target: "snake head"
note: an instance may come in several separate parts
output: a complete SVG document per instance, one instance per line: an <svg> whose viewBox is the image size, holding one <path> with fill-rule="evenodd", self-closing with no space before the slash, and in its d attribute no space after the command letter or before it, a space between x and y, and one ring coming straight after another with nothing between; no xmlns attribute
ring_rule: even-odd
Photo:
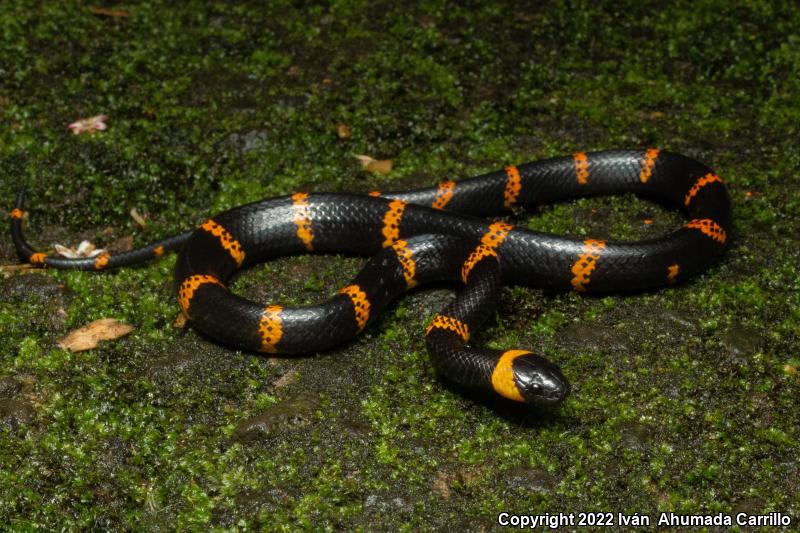
<svg viewBox="0 0 800 533"><path fill-rule="evenodd" d="M541 356L530 353L515 358L512 364L514 380L521 395L525 402L540 405L555 405L561 403L569 393L571 387L558 366Z"/></svg>

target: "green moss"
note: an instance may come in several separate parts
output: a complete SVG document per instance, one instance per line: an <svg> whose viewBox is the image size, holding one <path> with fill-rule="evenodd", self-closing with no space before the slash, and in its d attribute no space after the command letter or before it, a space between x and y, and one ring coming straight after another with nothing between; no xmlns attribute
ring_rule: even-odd
<svg viewBox="0 0 800 533"><path fill-rule="evenodd" d="M129 234L139 245L181 230L233 205L300 190L398 190L491 171L506 164L594 149L655 146L687 153L714 166L730 187L736 227L732 248L719 265L679 286L649 293L583 297L515 288L505 289L497 314L475 341L499 348L528 348L560 362L574 391L560 411L532 412L467 396L436 378L425 353L423 327L448 298L445 290L414 290L352 343L317 357L265 359L217 346L190 330L176 329L171 257L144 267L103 273L55 272L0 280L0 403L0 448L0 523L15 529L366 530L491 529L499 511L544 512L587 510L730 512L741 508L800 516L795 459L798 451L799 216L797 132L800 121L800 13L788 3L710 0L682 3L576 1L555 6L503 1L467 7L439 1L410 4L355 1L324 3L146 2L125 5L126 18L92 14L83 2L0 1L0 197L10 199L22 184L30 189L29 239L42 249L87 238L104 245ZM546 207L512 221L532 229L576 236L635 240L654 238L681 224L681 216L635 197L585 199ZM358 272L362 259L312 256L271 261L236 278L233 290L260 301L302 306L326 298ZM77 355L56 347L56 341L72 329L101 317L115 317L136 326L129 336ZM300 396L314 408L258 442L238 442L239 423ZM101 113L109 115L109 131L76 137L65 128L71 121ZM393 159L395 167L387 177L361 172L355 154ZM10 242L0 239L0 263L16 261ZM133 207L149 219L141 230L128 214ZM347 123L352 136L339 139L336 124Z"/></svg>

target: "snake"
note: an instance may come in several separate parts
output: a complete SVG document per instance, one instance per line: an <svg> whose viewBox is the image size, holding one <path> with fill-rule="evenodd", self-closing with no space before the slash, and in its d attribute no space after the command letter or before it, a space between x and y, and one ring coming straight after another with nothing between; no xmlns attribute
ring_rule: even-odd
<svg viewBox="0 0 800 533"><path fill-rule="evenodd" d="M194 228L133 250L112 254L105 251L94 257L69 258L35 251L25 240L22 230L26 192L21 190L10 214L12 238L21 261L44 268L96 270L141 264L177 250L174 277L177 300L184 315L195 329L215 341L244 351L271 354L307 354L325 351L353 339L400 294L437 280L456 284L456 297L432 318L425 331L425 345L437 374L460 387L513 402L550 406L563 402L571 388L560 367L543 356L524 349L501 350L471 345L469 340L493 312L505 285L523 285L559 291L571 290L583 293L623 293L672 285L698 274L720 259L730 242L732 218L731 203L724 181L707 166L690 157L656 148L583 152L516 165L458 181L446 179L433 186L397 192L372 191L368 194L299 192L240 205L209 218ZM512 225L507 215L577 198L631 193L682 212L686 223L667 234L639 241L614 241L543 233ZM303 253L344 254L369 257L355 278L326 301L314 305L290 307L251 301L228 290L229 281L240 270L273 258Z"/></svg>

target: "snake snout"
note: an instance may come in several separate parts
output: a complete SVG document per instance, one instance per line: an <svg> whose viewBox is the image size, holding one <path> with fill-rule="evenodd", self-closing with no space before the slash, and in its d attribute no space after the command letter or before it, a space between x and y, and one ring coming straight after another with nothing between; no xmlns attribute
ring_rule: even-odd
<svg viewBox="0 0 800 533"><path fill-rule="evenodd" d="M513 362L514 377L521 394L526 402L542 405L555 405L561 403L569 393L570 385L558 366L554 364L544 357L533 354L529 354L518 358Z"/></svg>

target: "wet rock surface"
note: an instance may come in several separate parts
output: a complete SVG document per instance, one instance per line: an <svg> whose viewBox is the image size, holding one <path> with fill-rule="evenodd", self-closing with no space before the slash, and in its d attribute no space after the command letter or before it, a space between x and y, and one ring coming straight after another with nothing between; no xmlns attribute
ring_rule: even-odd
<svg viewBox="0 0 800 533"><path fill-rule="evenodd" d="M762 345L761 332L754 328L738 325L734 325L725 332L721 339L722 345L727 351L730 357L740 364L744 364Z"/></svg>
<svg viewBox="0 0 800 533"><path fill-rule="evenodd" d="M305 393L280 402L261 413L240 422L235 429L233 439L238 442L249 443L257 441L263 442L308 423L312 420L313 415L320 407L319 397L309 393Z"/></svg>
<svg viewBox="0 0 800 533"><path fill-rule="evenodd" d="M621 444L626 447L631 449L640 451L648 449L652 438L653 432L651 428L640 423L634 422L627 422L619 425L619 432L621 436Z"/></svg>
<svg viewBox="0 0 800 533"><path fill-rule="evenodd" d="M551 474L545 470L540 468L531 468L519 467L508 471L503 477L504 482L510 489L522 492L533 493L537 492L544 493L550 493L557 485L557 479Z"/></svg>
<svg viewBox="0 0 800 533"><path fill-rule="evenodd" d="M7 279L0 279L0 302L23 302L43 304L56 300L65 300L69 293L64 283L54 279L44 274L33 273L13 276Z"/></svg>
<svg viewBox="0 0 800 533"><path fill-rule="evenodd" d="M14 429L27 426L31 423L35 416L35 411L33 407L27 403L19 400L7 398L0 398L0 424L9 428Z"/></svg>
<svg viewBox="0 0 800 533"><path fill-rule="evenodd" d="M6 378L0 379L0 398L11 398L15 396L22 388L22 384L16 379L12 377L8 377Z"/></svg>
<svg viewBox="0 0 800 533"><path fill-rule="evenodd" d="M580 321L571 323L558 332L558 342L568 347L605 352L624 351L630 346L630 340L627 331L604 326L600 324Z"/></svg>

